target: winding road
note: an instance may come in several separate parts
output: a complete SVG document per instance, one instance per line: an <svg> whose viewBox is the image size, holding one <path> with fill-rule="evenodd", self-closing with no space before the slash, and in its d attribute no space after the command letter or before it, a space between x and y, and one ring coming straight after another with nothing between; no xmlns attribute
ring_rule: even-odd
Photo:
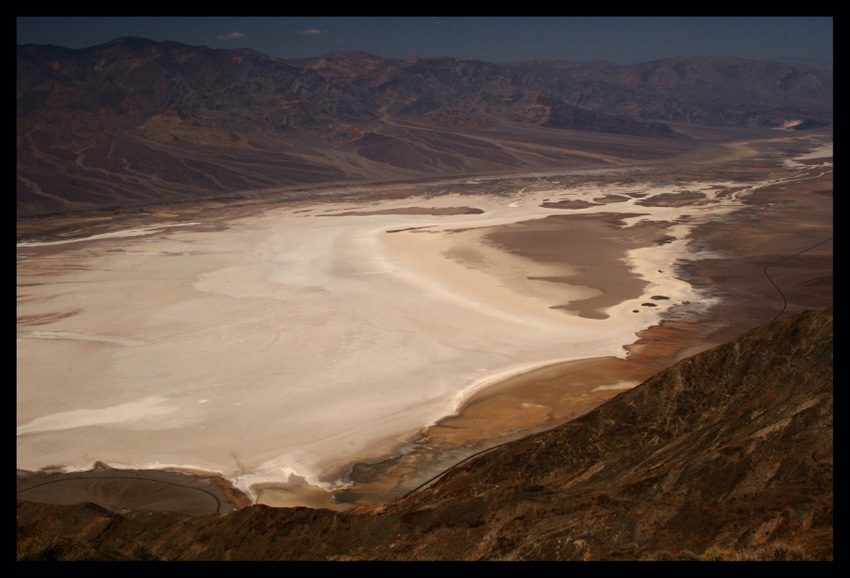
<svg viewBox="0 0 850 578"><path fill-rule="evenodd" d="M770 267L803 254L816 248L834 239L831 235L830 237L811 246L795 254L784 257L766 265L763 268L763 272L768 280L779 293L783 300L783 304L782 308L777 315L772 318L771 322L779 318L786 310L788 303L787 298L781 289L771 277L767 270Z"/></svg>
<svg viewBox="0 0 850 578"><path fill-rule="evenodd" d="M47 485L59 483L64 483L82 480L86 481L91 480L117 480L115 479L130 480L137 482L142 481L162 484L201 492L211 497L215 503L215 513L221 513L221 502L217 496L211 492L205 489L178 483L137 476L86 476L64 477L60 479L46 481L27 488L17 490L18 497L23 493Z"/></svg>

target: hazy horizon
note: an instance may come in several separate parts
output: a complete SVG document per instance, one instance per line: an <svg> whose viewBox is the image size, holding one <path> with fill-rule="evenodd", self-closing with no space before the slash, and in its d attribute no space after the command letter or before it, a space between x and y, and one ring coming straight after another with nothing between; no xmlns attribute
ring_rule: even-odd
<svg viewBox="0 0 850 578"><path fill-rule="evenodd" d="M77 49L99 45L124 36L138 36L160 42L172 41L215 48L250 48L276 58L318 57L334 51L360 51L391 59L453 57L501 63L543 59L574 61L603 60L623 65L679 56L717 55L759 60L784 59L831 62L833 58L833 22L831 17L235 17L17 17L17 44L51 44Z"/></svg>

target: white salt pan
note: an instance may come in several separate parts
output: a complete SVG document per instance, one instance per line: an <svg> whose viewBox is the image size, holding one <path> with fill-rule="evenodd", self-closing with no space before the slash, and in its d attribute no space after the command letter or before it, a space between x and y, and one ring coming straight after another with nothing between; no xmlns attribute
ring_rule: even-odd
<svg viewBox="0 0 850 578"><path fill-rule="evenodd" d="M442 197L381 202L380 208L476 206L483 214L442 216L392 214L332 217L283 208L233 222L229 230L209 232L154 227L95 236L113 242L92 244L83 252L58 253L46 260L27 255L27 244L19 244L19 316L30 317L65 311L78 312L18 333L18 468L37 469L55 463L80 470L96 462L135 465L166 463L224 473L248 491L254 483L285 480L292 473L329 488L345 484L340 465L356 459L377 457L424 426L454 411L471 392L515 373L558 361L597 356L624 356L624 346L677 302L699 300L692 288L673 276L673 261L687 255L687 225L670 229L680 241L630 252L630 266L650 282L645 295L610 308L606 320L583 319L550 307L563 304L563 295L587 296L581 287L561 286L557 303L551 285L530 283L517 256L489 251L490 269L472 269L442 254L449 245L449 229L487 226L564 213L541 207L544 198L592 199L611 191L590 187L583 190L522 191L517 197ZM672 221L687 213L693 224L740 207L738 200L718 197L716 203L695 207L639 207L643 219ZM573 212L637 212L633 199ZM653 293L670 297L638 316L631 312ZM471 250L483 250L472 235L450 237ZM79 266L50 269L57 259ZM354 204L339 204L334 212L357 209ZM671 190L642 188L633 191L657 194ZM419 232L386 232L417 227Z"/></svg>

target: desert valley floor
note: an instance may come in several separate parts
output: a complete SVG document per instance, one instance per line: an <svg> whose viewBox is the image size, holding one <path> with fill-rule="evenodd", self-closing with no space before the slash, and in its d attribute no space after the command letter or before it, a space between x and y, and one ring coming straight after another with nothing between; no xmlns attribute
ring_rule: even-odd
<svg viewBox="0 0 850 578"><path fill-rule="evenodd" d="M400 496L472 453L575 417L676 361L785 314L832 303L832 138L778 132L775 139L725 143L703 160L664 164L335 189L306 201L272 197L261 202L209 202L29 219L19 223L17 253L17 458L19 498L66 503L89 500L113 506L201 510L212 507L196 490L215 493L215 508L249 501L276 506L307 505L341 509Z"/></svg>

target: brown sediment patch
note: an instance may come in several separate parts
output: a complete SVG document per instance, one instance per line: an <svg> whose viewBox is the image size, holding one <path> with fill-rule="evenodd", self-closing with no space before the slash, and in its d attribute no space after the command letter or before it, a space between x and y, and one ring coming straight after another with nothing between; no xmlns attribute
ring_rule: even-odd
<svg viewBox="0 0 850 578"><path fill-rule="evenodd" d="M419 226L415 227L410 227L398 229L394 229L385 231L387 233L394 233L412 231L417 231L425 229L430 229L430 226Z"/></svg>
<svg viewBox="0 0 850 578"><path fill-rule="evenodd" d="M536 369L507 379L471 397L456 415L442 419L428 430L428 438L435 443L468 444L485 439L495 439L506 432L526 430L540 425L578 416L615 395L619 391L598 389L602 386L626 383L633 385L643 376L636 365L616 357L602 357L561 363Z"/></svg>
<svg viewBox="0 0 850 578"><path fill-rule="evenodd" d="M651 207L679 207L708 202L704 193L688 191L674 193L661 193L635 202L636 205Z"/></svg>
<svg viewBox="0 0 850 578"><path fill-rule="evenodd" d="M404 208L399 208L369 211L347 211L340 213L326 213L321 216L359 216L382 215L433 215L437 216L446 215L457 215L480 214L485 212L480 209L469 207L444 207L434 208L412 207L406 207Z"/></svg>
<svg viewBox="0 0 850 578"><path fill-rule="evenodd" d="M608 317L604 310L626 300L640 297L646 285L645 281L631 270L623 258L628 250L657 244L671 223L657 222L642 222L628 228L621 226L624 218L639 216L610 213L583 215L555 215L541 219L500 226L485 236L486 242L512 253L538 261L566 266L564 275L531 278L553 282L562 282L589 287L598 290L598 294L589 298L554 306L586 318L603 319Z"/></svg>
<svg viewBox="0 0 850 578"><path fill-rule="evenodd" d="M818 167L825 164L833 164L833 155L808 159L796 159L795 162L804 165L809 166Z"/></svg>
<svg viewBox="0 0 850 578"><path fill-rule="evenodd" d="M603 357L569 361L539 368L507 379L470 397L456 415L442 419L427 431L430 442L454 445L470 445L515 431L528 431L535 428L547 427L579 416L627 389L637 385L673 363L719 343L721 334L743 331L742 326L729 329L725 320L712 318L666 321L639 332L634 343L627 347L627 358Z"/></svg>
<svg viewBox="0 0 850 578"><path fill-rule="evenodd" d="M628 196L614 194L604 195L604 196L592 199L597 203L604 204L608 204L624 202L630 199Z"/></svg>
<svg viewBox="0 0 850 578"><path fill-rule="evenodd" d="M582 200L561 200L563 201L547 202L540 203L543 208L565 209L582 209L601 205L601 203L593 203Z"/></svg>
<svg viewBox="0 0 850 578"><path fill-rule="evenodd" d="M76 310L61 312L33 315L21 315L17 316L17 324L25 326L38 325L45 324L78 315L81 311L81 309L74 309Z"/></svg>

